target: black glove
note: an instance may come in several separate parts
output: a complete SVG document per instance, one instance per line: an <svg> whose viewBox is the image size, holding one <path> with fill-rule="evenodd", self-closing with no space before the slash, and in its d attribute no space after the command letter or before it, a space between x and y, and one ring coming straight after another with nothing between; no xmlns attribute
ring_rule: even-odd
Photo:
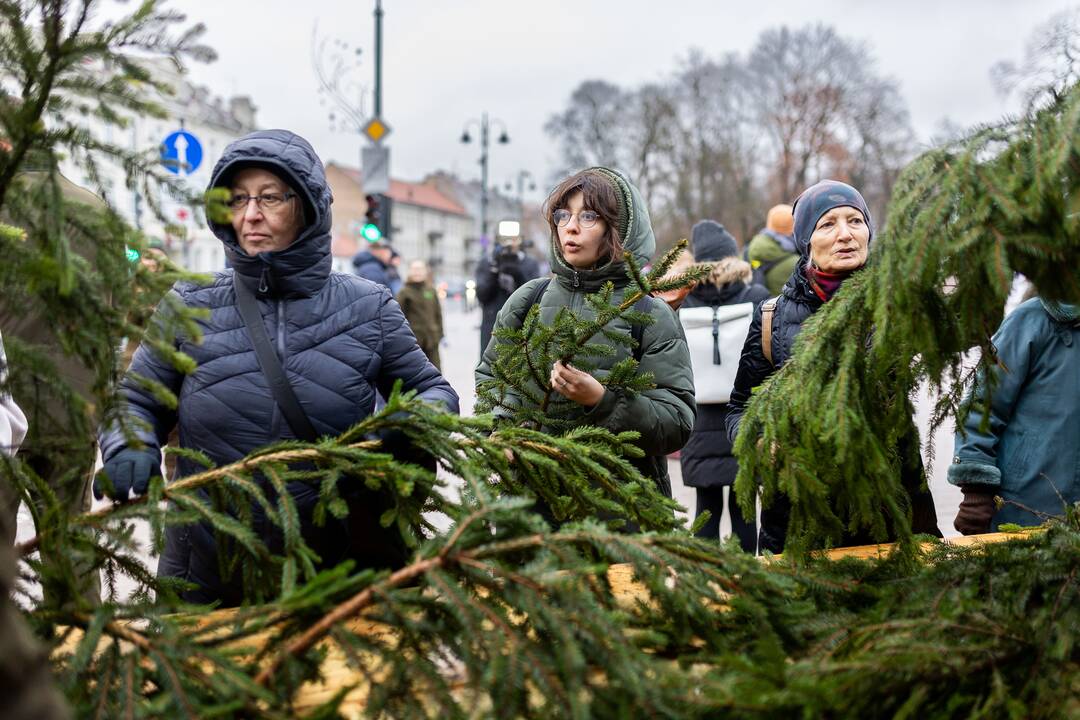
<svg viewBox="0 0 1080 720"><path fill-rule="evenodd" d="M995 499L996 487L983 485L966 485L961 487L964 497L954 522L955 529L965 535L981 534L989 532L991 520L996 510Z"/></svg>
<svg viewBox="0 0 1080 720"><path fill-rule="evenodd" d="M161 475L161 456L159 451L150 448L136 449L127 448L119 452L108 460L97 474L92 485L95 499L102 499L106 493L115 500L123 501L129 499L129 490L137 496L147 493L150 478ZM108 491L108 484L111 480L112 491Z"/></svg>

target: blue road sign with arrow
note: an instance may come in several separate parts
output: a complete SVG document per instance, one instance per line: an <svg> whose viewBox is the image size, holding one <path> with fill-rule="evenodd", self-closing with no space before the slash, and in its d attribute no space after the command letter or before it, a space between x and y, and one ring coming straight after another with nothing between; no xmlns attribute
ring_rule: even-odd
<svg viewBox="0 0 1080 720"><path fill-rule="evenodd" d="M182 175L191 175L198 169L202 161L203 152L201 144L195 136L185 130L179 130L168 135L163 142L161 148L161 160L166 169L175 174Z"/></svg>

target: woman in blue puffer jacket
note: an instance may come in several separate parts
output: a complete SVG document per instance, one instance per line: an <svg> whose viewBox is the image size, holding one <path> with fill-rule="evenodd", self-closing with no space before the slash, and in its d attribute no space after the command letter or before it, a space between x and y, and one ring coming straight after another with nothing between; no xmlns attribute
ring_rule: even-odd
<svg viewBox="0 0 1080 720"><path fill-rule="evenodd" d="M203 340L198 344L179 336L175 346L198 362L197 370L185 376L147 346L139 347L121 387L129 417L144 422L149 429L138 433L144 447L128 447L123 434L115 429L102 435L101 450L109 483L95 482L95 494L107 490L119 500L146 491L150 477L160 473L160 447L178 423L180 447L199 449L219 465L229 464L272 442L297 437L274 398L236 301L239 283L255 296L263 324L302 408L318 435L338 435L374 411L377 394L388 395L397 379L424 399L457 413L459 397L422 352L390 290L352 275L331 271L331 194L320 159L306 140L283 129L255 132L229 144L214 169L209 187L228 189L231 223L209 225L224 245L231 268L217 274L208 286L180 282L171 290L188 306L208 309L209 317L200 321ZM189 602L238 604L243 598L238 576L221 578L214 533L206 523L169 528L158 575L182 578L198 587L183 596ZM288 485L301 516L305 538L329 565L345 558L346 548L398 549L357 561L390 566L404 560L402 547L379 526L377 513L368 524L350 516L350 522L314 527L310 517L318 498L318 489L303 482ZM171 410L129 376L133 373L161 383L177 395L178 408ZM280 542L265 517L258 517L256 530L273 547ZM177 464L177 478L200 471L198 465L182 457ZM364 527L377 538L355 538L348 535Z"/></svg>

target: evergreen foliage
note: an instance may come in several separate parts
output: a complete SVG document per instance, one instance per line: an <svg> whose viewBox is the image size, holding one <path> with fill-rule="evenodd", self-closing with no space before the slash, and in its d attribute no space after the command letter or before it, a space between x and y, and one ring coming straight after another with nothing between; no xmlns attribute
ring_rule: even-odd
<svg viewBox="0 0 1080 720"><path fill-rule="evenodd" d="M736 489L748 512L758 489L766 503L782 492L792 504L786 552L833 545L845 530L868 529L883 538L890 527L910 547L911 540L908 497L901 487L897 439L911 427L909 396L923 380L939 393L933 426L950 416L963 417L964 354L975 347L981 352L980 367L996 363L991 337L999 325L1015 271L1025 274L1047 299L1080 301L1080 212L1080 87L1074 85L1053 105L1002 125L979 129L968 138L923 154L904 171L894 189L887 226L874 242L867 266L845 283L840 292L803 326L792 360L760 387L751 399L734 448L741 463ZM981 402L994 390L987 382Z"/></svg>
<svg viewBox="0 0 1080 720"><path fill-rule="evenodd" d="M39 535L21 546L23 581L36 577L56 601L37 602L20 588L22 617L48 645L55 678L78 718L294 718L297 691L318 674L332 640L370 691L366 712L371 717L867 717L1066 717L1080 712L1080 655L1072 629L1080 625L1080 520L1075 509L1041 535L977 552L935 545L921 564L901 556L874 562L779 561L766 565L737 550L675 530L670 510L630 464L634 438L591 428L557 427L559 415L507 408L497 385L487 389L497 417L452 417L395 390L385 409L337 438L275 444L226 467L212 467L169 485L155 481L146 497L82 516L67 516L52 489L18 457L0 462L0 479L28 499ZM163 32L180 20L147 1L126 19L90 32L92 4L1 2L0 53L4 73L42 83L43 102L33 114L35 91L4 100L0 120L14 150L0 149L0 179L12 172L0 202L2 251L14 261L0 269L0 290L56 316L65 348L95 377L93 399L74 401L68 427L50 429L58 460L114 408L115 351L123 335L144 333L135 318L181 274L167 266L132 269L123 258L125 245L142 241L106 208L91 214L65 200L56 168L61 146L78 137L42 131L44 110L68 101L60 65L78 76L84 68L72 49L109 59L135 44L145 51L183 54L198 35ZM990 332L1002 290L977 281L993 275L995 253L1028 257L983 221L946 213L969 233L965 244L947 229L920 251L956 272L899 273L887 239L868 269L804 331L803 345L852 332L859 342L838 344L794 358L813 379L820 370L808 357L841 364L848 382L830 386L828 402L848 402L844 423L828 424L854 458L888 464L886 435L876 459L849 442L854 426L884 434L899 426L900 412L881 399L881 386L906 396L905 380L936 367L958 372L954 355ZM297 529L295 508L281 486L292 480L319 484L321 518L345 513L340 486L358 482L394 501L381 520L415 548L409 564L395 571L356 570L347 563L315 574L315 556ZM226 616L179 603L176 584L159 581L136 558L132 523L145 520L158 547L166 527L195 519L209 521L228 548L221 569L242 572L250 604ZM555 359L588 363L591 338L616 316L627 317L640 294L680 287L686 280L659 281L675 257L669 255L647 276L631 265L632 289L619 299L608 289L589 300L595 321L564 313L550 330L531 320L511 340L500 375L503 385L550 396L545 373ZM859 297L886 297L925 318L931 307L969 340L944 337L925 345L926 325L913 369L895 359L913 357L892 339L907 319L882 311L855 324L837 310ZM797 416L783 416L774 389L793 378L785 369L752 404L750 418L780 418L778 472L791 472L786 453L811 468L802 444L788 444ZM456 498L431 474L385 453L382 438L403 433L465 484ZM135 579L139 589L126 601L110 593L99 607L78 599L80 559L104 571L108 588L120 573ZM171 333L197 331L194 319L173 303L147 340L167 352ZM1080 254L1070 236L1048 233L1040 242L1046 257L1073 268ZM255 504L282 530L283 551L272 553L250 527ZM48 364L39 348L10 351L13 384ZM569 520L556 532L529 507L538 496ZM590 518L615 515L656 531L626 535ZM612 576L622 568L639 584L634 596L615 594ZM647 387L628 366L611 381L631 391ZM133 64L116 57L104 65L120 77L134 78ZM337 717L343 694L336 695L310 717ZM959 180L942 202L975 203ZM95 248L95 262L67 249L76 237ZM43 173L35 183L22 181L31 155ZM971 147L982 164L1008 155L1001 147L993 155ZM951 295L929 280L959 277ZM1074 276L1061 282L1061 297L1076 297ZM1031 139L1019 125L1003 148ZM154 174L149 166L131 165L136 182ZM1071 160L1058 167L1068 197ZM950 314L971 307L983 324ZM65 379L52 367L50 382L62 392ZM870 353L860 351L872 325L875 339ZM112 76L102 72L95 87L112 88ZM823 447L808 429L806 452ZM915 166L905 187L922 186ZM1054 212L1025 207L1028 218ZM546 370L534 377L525 358Z"/></svg>

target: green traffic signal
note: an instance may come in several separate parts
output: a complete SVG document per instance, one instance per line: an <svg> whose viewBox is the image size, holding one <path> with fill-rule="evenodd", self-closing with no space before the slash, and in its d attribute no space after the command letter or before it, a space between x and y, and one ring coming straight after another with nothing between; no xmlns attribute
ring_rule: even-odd
<svg viewBox="0 0 1080 720"><path fill-rule="evenodd" d="M134 263L139 261L141 256L140 251L130 246L127 246L125 252L126 258L129 262Z"/></svg>
<svg viewBox="0 0 1080 720"><path fill-rule="evenodd" d="M361 235L369 242L373 243L379 241L382 237L382 233L378 226L373 223L366 223L361 230Z"/></svg>

